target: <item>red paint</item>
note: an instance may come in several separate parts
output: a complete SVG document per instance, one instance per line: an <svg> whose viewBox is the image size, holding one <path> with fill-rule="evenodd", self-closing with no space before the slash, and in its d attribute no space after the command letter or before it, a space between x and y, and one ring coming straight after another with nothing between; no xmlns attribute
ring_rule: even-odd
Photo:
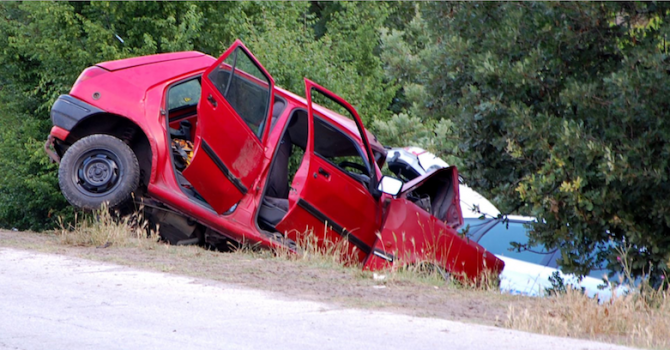
<svg viewBox="0 0 670 350"><path fill-rule="evenodd" d="M275 149L292 111L299 109L308 110L308 142L303 162L294 179L289 197L289 211L276 228L294 240L300 239L309 228L321 238L337 241L347 237L350 242L349 249L365 268L378 269L393 265L373 252L396 260L392 263L415 263L428 260L437 262L448 271L460 276L475 277L485 268L501 271L504 263L473 242L469 242L459 237L456 231L462 220L458 198L458 177L456 168L444 169L406 185L402 194L396 199L374 191L382 172L372 156L373 151L385 153L382 145L364 127L355 109L341 97L306 79L307 100L273 85L274 81L254 57L249 56L269 78L269 83L257 83L270 89L272 98L277 97L286 101L286 106L272 130L266 127L258 138L207 76L237 48L246 49L239 39L218 59L196 52L165 54L101 63L82 76L72 88L71 95L108 112L127 118L136 124L148 137L152 153L152 170L147 191L148 196L230 238L259 244L271 248L281 245L257 227L257 215ZM181 191L173 168L165 113L167 90L172 84L201 75L202 92L196 115L186 117L191 122L194 139L194 158L183 174L212 207L190 198ZM372 171L369 187L349 176L314 152L314 113L355 141L369 160ZM450 196L445 197L445 216L438 219L406 198L408 191L415 190L448 173L452 179ZM351 112L353 120L310 102L313 88L327 95ZM221 165L205 151L205 143L238 182L237 186L219 170ZM66 141L69 132L55 126L50 134L62 142ZM333 221L326 224L314 215L314 210ZM263 122L268 126L273 108L269 108ZM237 203L237 209L230 214L221 214ZM169 125L178 129L179 122L175 121ZM97 91L99 98L92 97Z"/></svg>

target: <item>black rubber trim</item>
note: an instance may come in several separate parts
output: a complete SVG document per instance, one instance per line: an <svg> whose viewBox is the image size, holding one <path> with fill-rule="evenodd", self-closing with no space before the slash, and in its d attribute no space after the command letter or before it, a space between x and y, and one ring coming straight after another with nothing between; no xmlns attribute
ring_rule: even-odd
<svg viewBox="0 0 670 350"><path fill-rule="evenodd" d="M372 251L371 247L366 244L357 237L335 222L329 218L324 214L309 203L301 198L300 197L297 204L304 209L309 213L332 228L336 232L344 238L345 238L366 254L368 254Z"/></svg>
<svg viewBox="0 0 670 350"><path fill-rule="evenodd" d="M60 95L52 107L50 113L53 125L57 126L69 131L78 123L89 116L104 112L103 110L93 106L77 98L67 95Z"/></svg>
<svg viewBox="0 0 670 350"><path fill-rule="evenodd" d="M205 152L216 165L219 169L233 184L242 194L247 194L248 190L241 182L238 178L233 175L218 156L216 154L210 146L203 140L202 141L201 146Z"/></svg>

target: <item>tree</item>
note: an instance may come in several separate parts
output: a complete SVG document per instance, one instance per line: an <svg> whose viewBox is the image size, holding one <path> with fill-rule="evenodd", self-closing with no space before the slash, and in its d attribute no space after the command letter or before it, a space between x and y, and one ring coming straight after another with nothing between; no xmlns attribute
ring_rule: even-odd
<svg viewBox="0 0 670 350"><path fill-rule="evenodd" d="M388 107L397 89L397 85L387 81L381 60L376 52L379 42L380 34L378 30L384 23L391 11L388 4L379 2L340 2L329 5L335 8L327 11L327 16L318 21L316 16L304 12L288 21L277 21L266 24L271 35L256 33L247 40L251 49L276 80L278 85L304 96L304 77L319 83L344 98L356 108L366 125L371 123L373 119L388 119L391 114ZM320 30L315 32L314 27Z"/></svg>
<svg viewBox="0 0 670 350"><path fill-rule="evenodd" d="M218 57L236 38L241 38L276 79L277 84L304 96L303 76L317 81L350 100L359 110L367 122L378 117L389 117L388 105L395 92L395 85L387 83L382 64L375 52L379 43L378 29L391 11L386 3L329 3L333 10L321 21L306 2L1 2L0 10L0 121L0 227L32 228L38 230L53 227L58 216L72 217L73 212L60 193L56 177L56 166L49 163L42 149L50 128L49 109L59 95L67 93L83 69L99 62L164 52L196 50ZM317 21L321 25L319 34L315 28Z"/></svg>
<svg viewBox="0 0 670 350"><path fill-rule="evenodd" d="M376 120L373 125L378 137L384 144L396 146L418 146L431 151L451 164L460 166L461 162L457 155L458 139L455 126L451 119L445 117L445 113L434 113L433 109L435 96L427 93L428 77L432 76L433 67L424 57L429 51L431 39L420 11L420 5L413 3L411 10L404 6L398 10L400 18L405 18L404 22L392 21L389 26L381 29L381 58L385 65L387 77L401 85L390 108L397 113L390 119Z"/></svg>
<svg viewBox="0 0 670 350"><path fill-rule="evenodd" d="M423 119L452 121L459 141L457 155L469 184L490 194L504 210L532 215L539 219L531 235L531 242L561 248L561 263L568 272L585 273L606 258L616 268L616 253L611 250L612 242L629 246L635 274L650 273L654 283L670 270L670 201L666 193L669 188L670 120L667 95L670 91L669 66L666 39L670 30L669 6L664 3L438 3L422 3L414 24L403 31L389 31L383 38L384 45L402 55L391 55L384 60L392 76L420 93L410 97L409 102L418 107ZM596 247L605 248L604 254L592 254Z"/></svg>

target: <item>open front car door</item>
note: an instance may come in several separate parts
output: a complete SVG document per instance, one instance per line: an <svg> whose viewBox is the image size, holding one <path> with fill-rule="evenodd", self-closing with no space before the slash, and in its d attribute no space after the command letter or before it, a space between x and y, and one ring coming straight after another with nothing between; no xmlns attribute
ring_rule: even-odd
<svg viewBox="0 0 670 350"><path fill-rule="evenodd" d="M246 194L258 178L262 170L264 154L264 144L267 138L269 121L272 113L274 80L243 44L238 40L202 75L202 87L200 100L198 106L198 124L196 128L194 148L194 156L190 165L183 171L183 175L216 212L220 214L228 210Z"/></svg>
<svg viewBox="0 0 670 350"><path fill-rule="evenodd" d="M370 252L380 225L381 209L377 187L378 175L370 145L363 125L355 109L341 98L322 87L306 79L305 83L308 102L307 141L304 157L291 185L292 190L289 196L289 212L276 227L279 232L284 233L290 238L298 241L306 234L313 233L321 244L329 244L342 242L347 246L345 250L360 261L364 260Z"/></svg>

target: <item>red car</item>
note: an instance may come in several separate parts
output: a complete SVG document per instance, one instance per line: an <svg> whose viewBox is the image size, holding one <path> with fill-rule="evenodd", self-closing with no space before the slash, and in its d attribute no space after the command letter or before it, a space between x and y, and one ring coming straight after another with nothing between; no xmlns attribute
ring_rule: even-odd
<svg viewBox="0 0 670 350"><path fill-rule="evenodd" d="M205 242L216 245L228 241L256 243L271 248L284 245L295 250L294 242L311 231L320 243L347 240L354 257L367 269L380 269L395 263L410 264L427 261L437 263L453 275L476 277L486 268L500 273L504 263L474 242L461 238L456 230L463 222L459 201L457 169L453 167L440 170L405 184L380 172L386 153L383 146L364 127L355 109L343 99L305 78L306 99L275 86L273 79L239 39L218 59L199 52L170 53L106 62L87 68L75 82L69 95L61 95L50 110L53 124L45 149L53 160L59 162L59 184L64 195L71 204L80 209L97 209L105 202L113 209L133 199L143 201L152 221L160 222L160 234L173 244Z"/></svg>

